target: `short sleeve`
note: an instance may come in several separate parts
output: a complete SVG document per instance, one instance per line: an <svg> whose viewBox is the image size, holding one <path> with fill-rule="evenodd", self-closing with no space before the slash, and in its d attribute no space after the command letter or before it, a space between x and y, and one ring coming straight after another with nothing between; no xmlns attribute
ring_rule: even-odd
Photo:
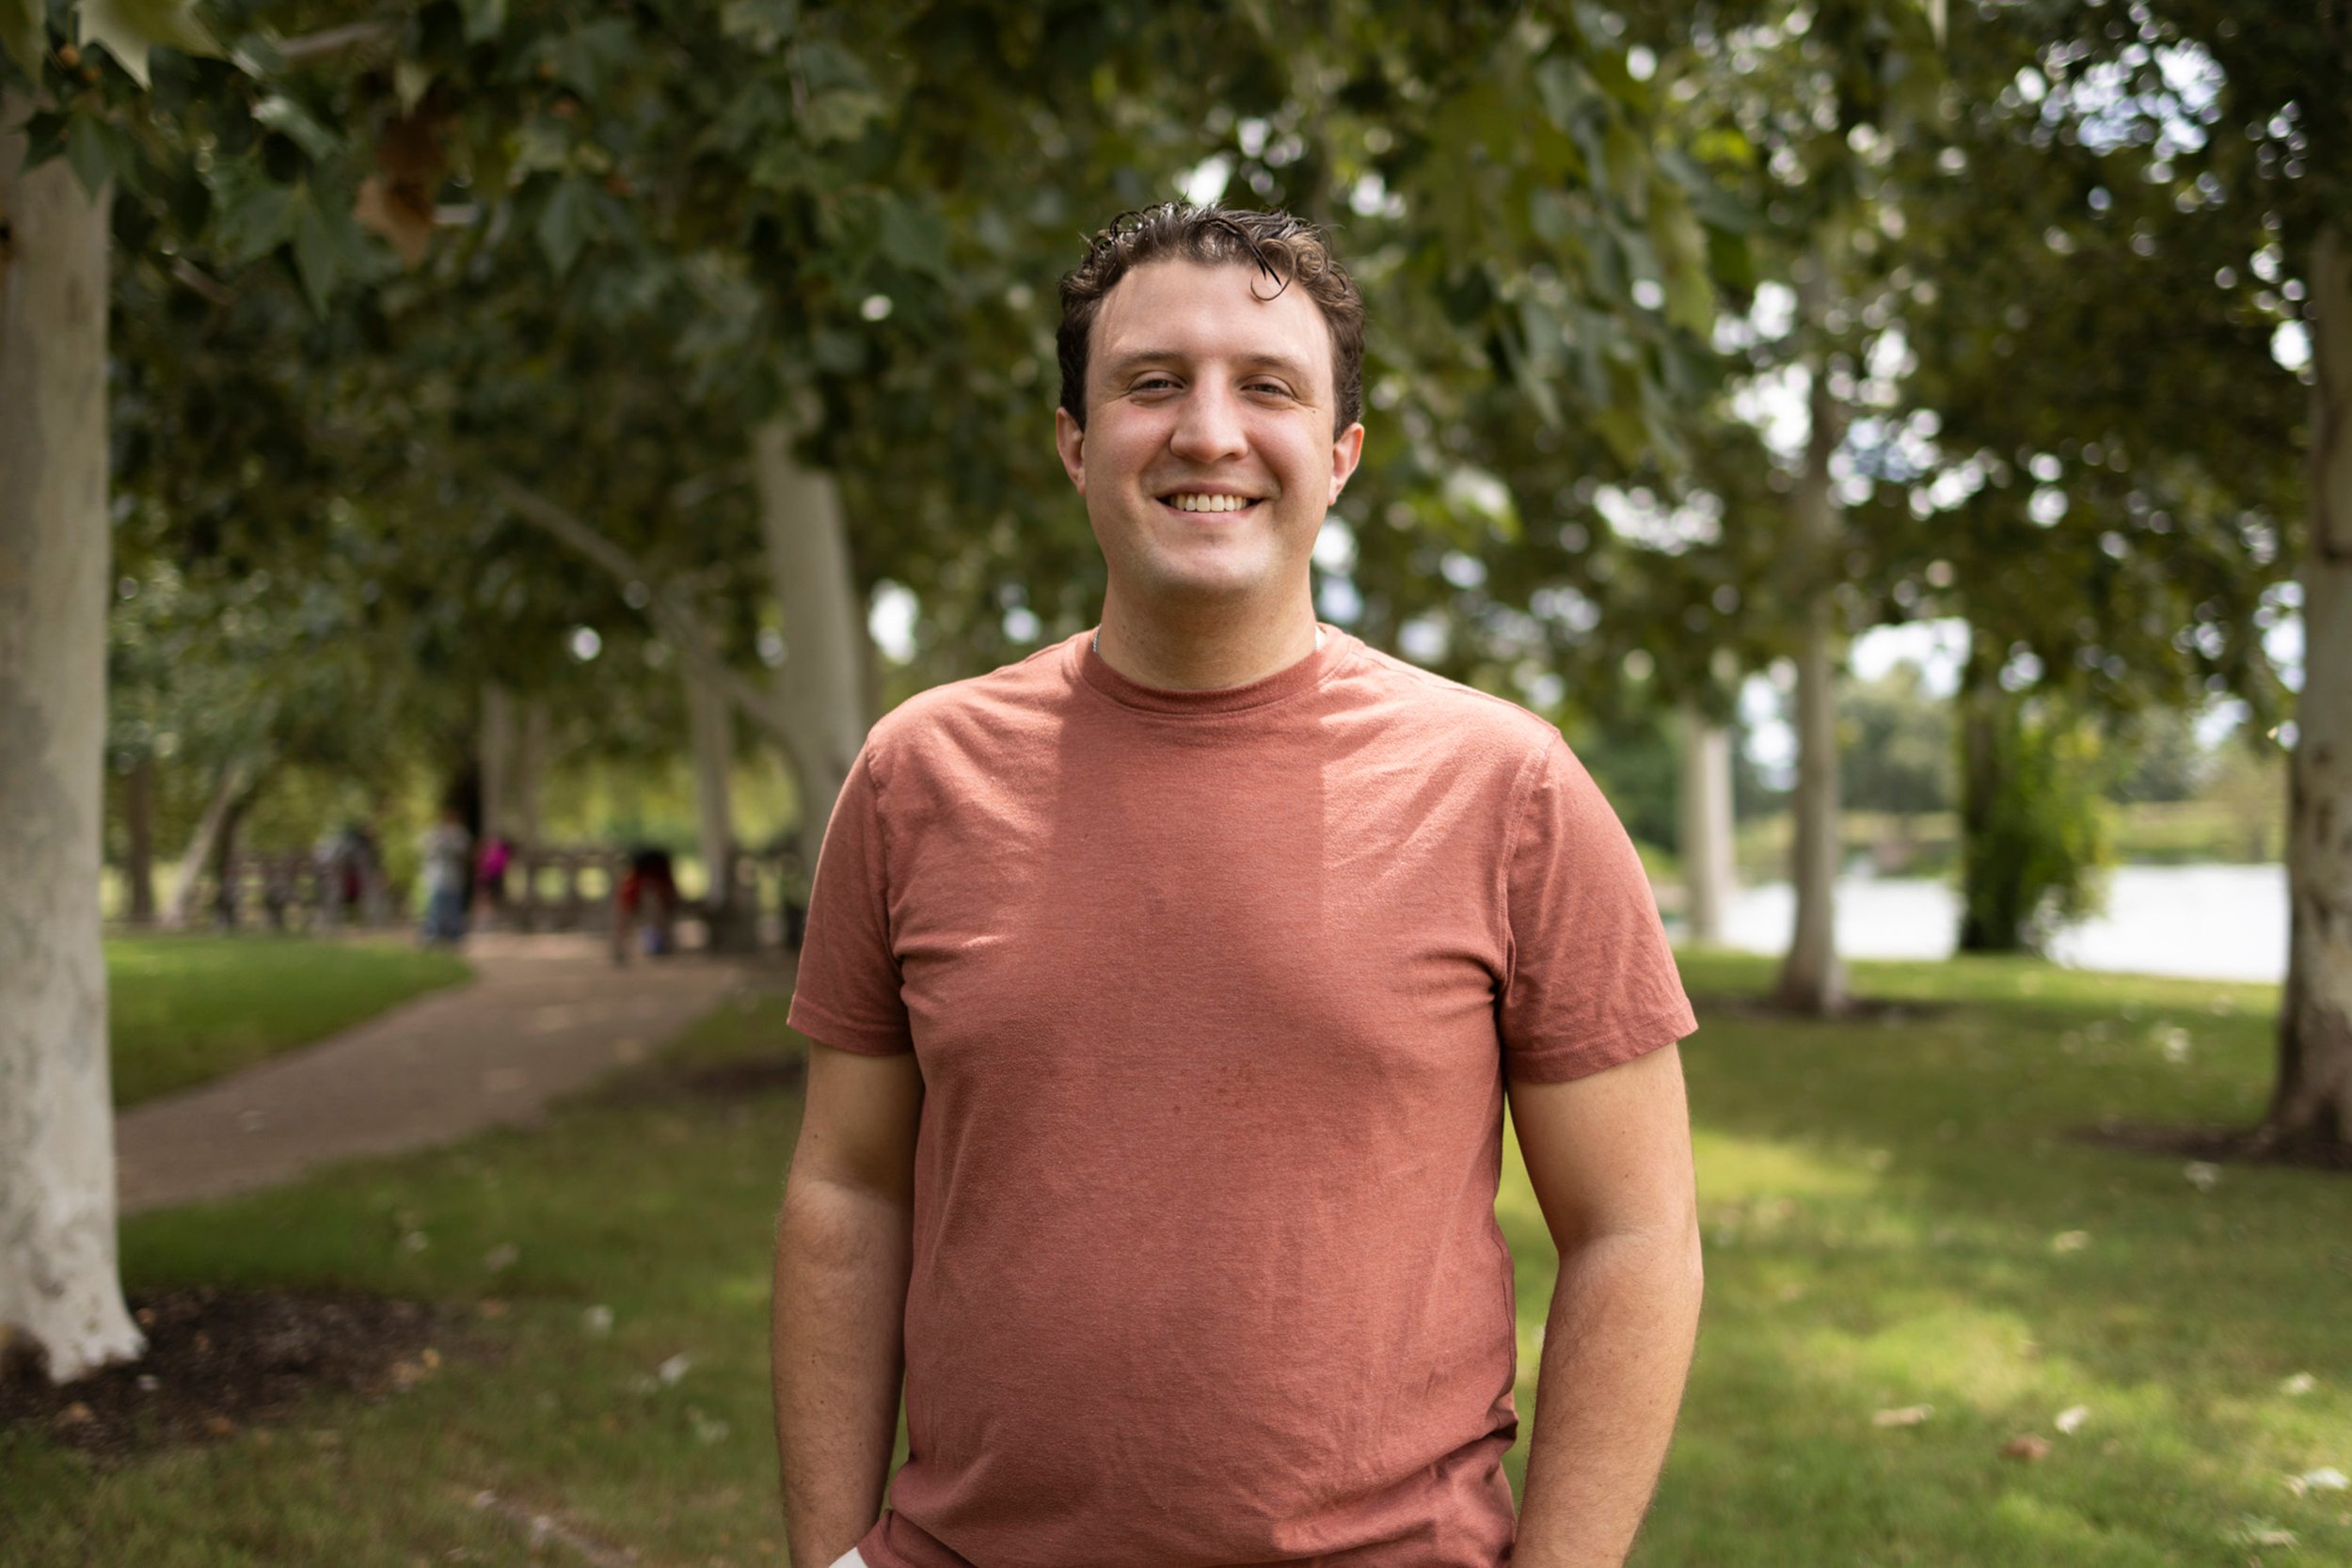
<svg viewBox="0 0 2352 1568"><path fill-rule="evenodd" d="M1533 1082L1565 1081L1597 1072L1677 1040L1698 1027L1676 966L1647 879L1629 835L1594 781L1556 734L1526 783L1505 867L1509 958L1497 1008L1508 1076Z"/></svg>
<svg viewBox="0 0 2352 1568"><path fill-rule="evenodd" d="M866 1054L892 1054L913 1050L911 1028L901 991L901 974L891 940L882 792L874 769L874 745L869 741L854 761L824 831L787 1022L792 1029L825 1044Z"/></svg>

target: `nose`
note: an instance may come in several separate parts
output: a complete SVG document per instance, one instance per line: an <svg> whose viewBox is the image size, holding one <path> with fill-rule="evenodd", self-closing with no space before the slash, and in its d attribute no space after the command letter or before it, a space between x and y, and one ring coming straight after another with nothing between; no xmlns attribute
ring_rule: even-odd
<svg viewBox="0 0 2352 1568"><path fill-rule="evenodd" d="M1185 394L1170 440L1170 451L1188 462L1205 465L1247 454L1249 449L1245 424L1245 409L1232 388L1206 379Z"/></svg>

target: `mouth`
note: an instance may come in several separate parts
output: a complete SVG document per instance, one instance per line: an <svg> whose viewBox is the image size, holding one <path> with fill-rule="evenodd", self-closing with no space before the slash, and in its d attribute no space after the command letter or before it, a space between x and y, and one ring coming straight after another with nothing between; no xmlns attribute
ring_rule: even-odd
<svg viewBox="0 0 2352 1568"><path fill-rule="evenodd" d="M1169 510L1190 514L1236 514L1251 512L1267 498L1235 493L1189 490L1166 493L1156 498L1159 503Z"/></svg>

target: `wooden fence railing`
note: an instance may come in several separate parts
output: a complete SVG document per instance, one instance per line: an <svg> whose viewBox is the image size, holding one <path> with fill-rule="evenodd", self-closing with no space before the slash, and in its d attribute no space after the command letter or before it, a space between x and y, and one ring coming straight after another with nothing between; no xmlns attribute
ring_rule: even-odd
<svg viewBox="0 0 2352 1568"><path fill-rule="evenodd" d="M350 869L300 853L239 853L221 876L208 868L191 908L220 929L257 926L278 930L400 925L407 919L405 890L389 887L379 868ZM470 909L478 928L532 931L610 930L615 892L629 860L624 851L599 847L549 847L516 853L496 888L478 884ZM736 852L728 875L734 896L719 911L707 896L682 899L679 915L704 923L711 945L738 949L774 942L797 949L805 918L808 869L795 844Z"/></svg>

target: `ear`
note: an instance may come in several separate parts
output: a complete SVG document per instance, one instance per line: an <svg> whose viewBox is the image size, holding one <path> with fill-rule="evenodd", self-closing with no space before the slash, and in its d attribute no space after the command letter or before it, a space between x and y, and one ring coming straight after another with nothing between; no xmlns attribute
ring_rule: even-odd
<svg viewBox="0 0 2352 1568"><path fill-rule="evenodd" d="M1065 469L1072 483L1082 496L1085 492L1083 450L1086 433L1065 408L1057 405L1055 412L1057 448Z"/></svg>
<svg viewBox="0 0 2352 1568"><path fill-rule="evenodd" d="M1327 504L1335 503L1360 461L1365 432L1361 422L1358 421L1337 436L1333 441L1331 479Z"/></svg>

